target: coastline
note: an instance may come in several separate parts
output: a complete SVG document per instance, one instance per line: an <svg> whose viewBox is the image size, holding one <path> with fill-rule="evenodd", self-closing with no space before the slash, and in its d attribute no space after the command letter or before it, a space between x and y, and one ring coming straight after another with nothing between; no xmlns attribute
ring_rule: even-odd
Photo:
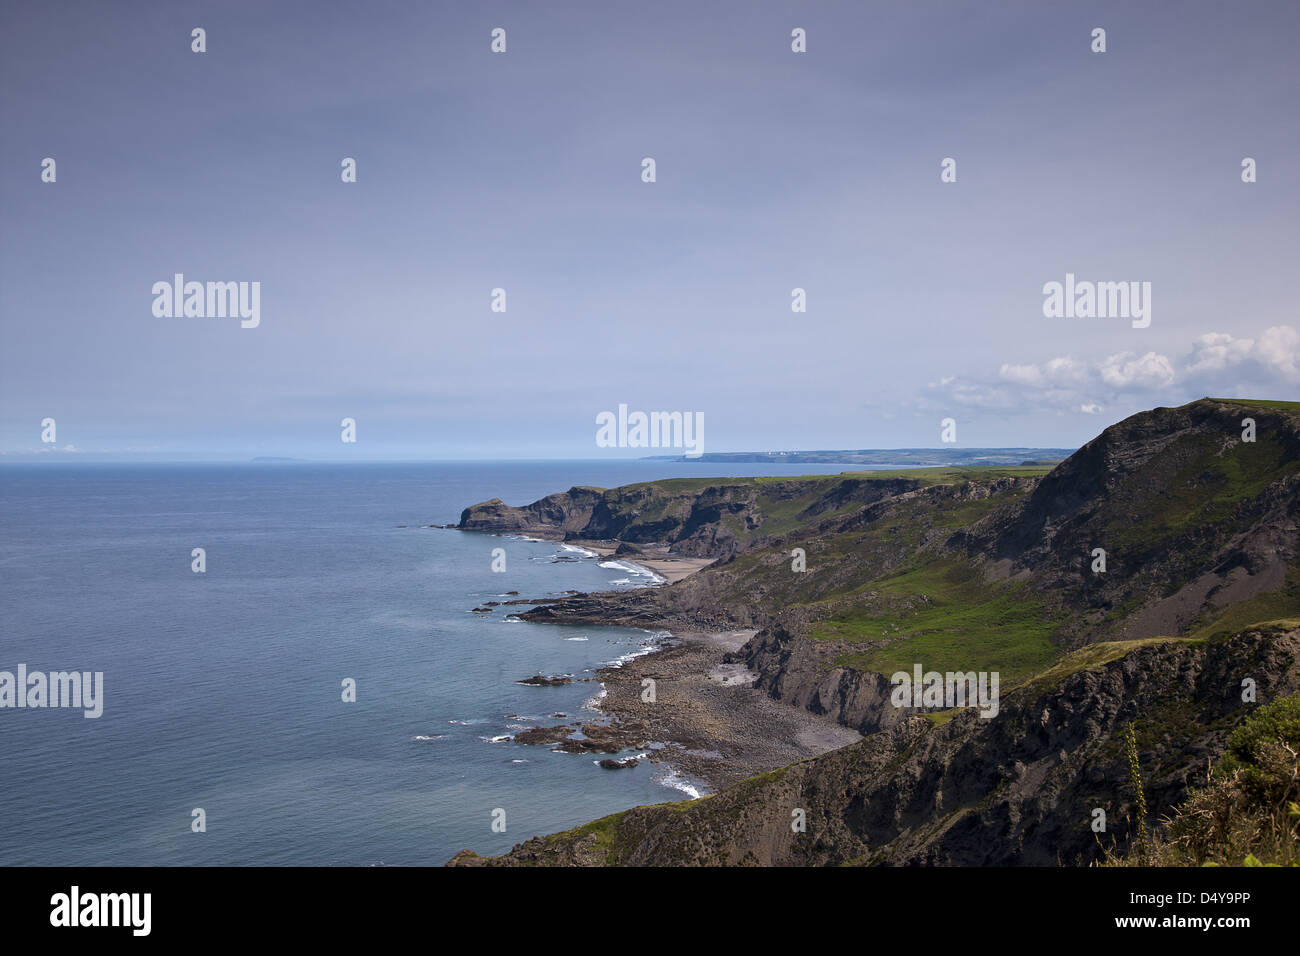
<svg viewBox="0 0 1300 956"><path fill-rule="evenodd" d="M587 706L608 724L608 738L627 744L625 749L642 751L641 758L695 779L715 792L738 781L822 754L861 739L861 734L826 717L781 703L752 687L757 675L726 659L741 648L757 631L680 629L663 619L635 625L649 631L664 631L669 638L651 651L600 667L593 675L602 689ZM669 555L666 545L639 545L635 555L621 554L607 542L578 539L564 540L523 532L524 536L590 552L603 561L613 560L647 569L658 578L646 591L669 586L716 562L716 558ZM643 700L646 679L654 681L654 701ZM608 621L607 626L628 626L622 621Z"/></svg>

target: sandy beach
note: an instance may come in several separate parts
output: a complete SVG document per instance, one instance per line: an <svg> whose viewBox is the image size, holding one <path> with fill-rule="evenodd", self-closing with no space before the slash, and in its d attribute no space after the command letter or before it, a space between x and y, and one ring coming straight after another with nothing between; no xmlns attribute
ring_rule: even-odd
<svg viewBox="0 0 1300 956"><path fill-rule="evenodd" d="M709 565L717 559L705 557L687 557L667 554L667 549L660 546L647 545L642 549L642 553L634 555L616 555L616 548L604 542L573 540L565 543L593 551L600 555L602 559L610 558L647 568L663 578L666 584L672 584Z"/></svg>

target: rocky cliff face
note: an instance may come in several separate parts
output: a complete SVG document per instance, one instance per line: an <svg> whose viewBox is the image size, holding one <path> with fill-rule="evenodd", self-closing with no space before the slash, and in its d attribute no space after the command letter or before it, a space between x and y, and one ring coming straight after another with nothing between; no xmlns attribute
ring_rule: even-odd
<svg viewBox="0 0 1300 956"><path fill-rule="evenodd" d="M753 779L702 800L637 808L565 833L528 840L503 857L486 859L466 851L451 861L455 865L920 865L1070 865L1098 860L1102 843L1125 845L1133 818L1134 794L1120 737L1134 723L1150 823L1184 800L1189 786L1204 784L1208 764L1221 752L1228 733L1256 704L1242 702L1242 680L1255 680L1260 704L1300 688L1300 628L1258 627L1217 641L1148 643L1101 664L1080 660L1008 695L996 719L965 710L940 727L926 717L908 716L854 745ZM1106 812L1106 833L1092 831L1097 808ZM806 825L800 833L791 824L801 815Z"/></svg>
<svg viewBox="0 0 1300 956"><path fill-rule="evenodd" d="M838 645L803 638L780 623L760 631L739 656L758 676L755 686L777 699L832 719L865 734L885 730L907 721L914 713L890 705L891 684L885 675L870 671L862 671L835 663L841 649Z"/></svg>
<svg viewBox="0 0 1300 956"><path fill-rule="evenodd" d="M831 476L808 479L779 480L673 479L606 490L576 487L522 507L510 507L498 498L464 509L458 527L464 530L542 534L571 539L669 545L673 553L691 556L725 557L759 545L795 525L816 525L822 516L839 514L845 508L869 504L921 486L919 479L866 479Z"/></svg>

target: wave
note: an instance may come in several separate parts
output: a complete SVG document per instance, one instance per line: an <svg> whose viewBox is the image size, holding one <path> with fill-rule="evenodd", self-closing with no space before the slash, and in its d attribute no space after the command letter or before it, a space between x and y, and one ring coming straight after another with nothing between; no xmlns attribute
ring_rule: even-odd
<svg viewBox="0 0 1300 956"><path fill-rule="evenodd" d="M691 783L688 778L675 769L670 769L654 778L656 782L671 789L675 789L685 793L691 800L698 799L702 796L701 790Z"/></svg>
<svg viewBox="0 0 1300 956"><path fill-rule="evenodd" d="M634 754L633 754L628 757L613 757L613 759L622 760L634 758L638 760L650 757L650 751ZM592 763L598 766L600 765L603 759L612 759L609 757L592 760Z"/></svg>
<svg viewBox="0 0 1300 956"><path fill-rule="evenodd" d="M561 544L561 548L566 551L580 554L586 557L595 558L600 556L598 552L585 548L574 545L566 544Z"/></svg>
<svg viewBox="0 0 1300 956"><path fill-rule="evenodd" d="M615 560L601 561L599 566L606 569L623 571L630 575L647 579L651 582L657 584L666 583L667 579L649 568L630 562ZM630 583L630 579L623 579L613 583Z"/></svg>
<svg viewBox="0 0 1300 956"><path fill-rule="evenodd" d="M604 662L598 666L605 668L620 668L624 666L628 663L638 658L652 653L659 648L656 647L644 647L623 655L613 660Z"/></svg>
<svg viewBox="0 0 1300 956"><path fill-rule="evenodd" d="M605 662L598 666L614 668L622 667L631 661L663 649L672 637L671 632L664 630L646 631L650 636L641 646L611 661Z"/></svg>

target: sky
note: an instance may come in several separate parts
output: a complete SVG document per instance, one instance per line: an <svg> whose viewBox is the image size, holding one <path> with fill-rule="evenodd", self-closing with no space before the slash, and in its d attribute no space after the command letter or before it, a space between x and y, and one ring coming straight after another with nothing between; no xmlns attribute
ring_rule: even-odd
<svg viewBox="0 0 1300 956"><path fill-rule="evenodd" d="M706 451L940 447L942 420L955 421L957 446L1075 447L1132 412L1209 395L1300 400L1300 322L1295 285L1300 252L1300 3L619 2L77 2L4 0L0 23L0 458L631 458L660 450L596 446L596 416L619 407L703 416ZM257 327L231 317L157 316L154 286L182 272L187 281L261 283ZM1044 316L1045 285L1077 281L1151 283L1149 319ZM792 312L792 289L804 289L807 311ZM343 182L343 159L356 160L356 182ZM806 31L806 53L792 50L794 29ZM492 52L493 29L505 30L505 52ZM1254 159L1256 182L1243 182L1243 159ZM505 311L492 311L493 289L505 289ZM55 182L42 181L44 159L55 159ZM192 50L194 28L205 30L205 52ZM343 442L343 419L355 421L355 442Z"/></svg>

